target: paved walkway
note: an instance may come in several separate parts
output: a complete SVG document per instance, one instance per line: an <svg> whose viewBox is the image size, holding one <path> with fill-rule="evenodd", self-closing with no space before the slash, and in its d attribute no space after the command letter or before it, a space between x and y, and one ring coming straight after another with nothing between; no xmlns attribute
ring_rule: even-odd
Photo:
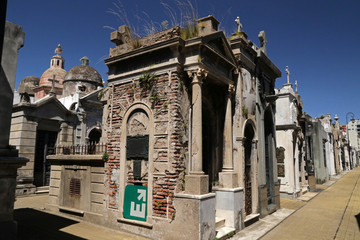
<svg viewBox="0 0 360 240"><path fill-rule="evenodd" d="M321 192L304 206L298 210L262 238L263 240L300 239L351 239L360 239L360 168L356 168L332 185Z"/></svg>
<svg viewBox="0 0 360 240"><path fill-rule="evenodd" d="M85 239L104 240L144 240L147 239L130 233L122 232L85 222L67 218L55 215L46 211L44 207L48 197L47 193L43 195L37 195L26 197L18 197L15 203L14 219L18 222L18 240L81 240Z"/></svg>
<svg viewBox="0 0 360 240"><path fill-rule="evenodd" d="M332 183L315 186L323 191L312 193L306 193L303 197L302 201L286 199L281 199L281 209L274 213L262 219L233 236L231 239L274 239L278 240L287 239L360 239L360 168L356 168L340 179L333 179ZM47 195L37 195L28 197L18 197L15 203L14 219L18 222L18 240L34 240L51 239L58 240L67 239L74 240L91 239L118 240L122 239L127 240L141 240L146 239L136 235L111 229L74 219L70 219L55 215L46 211L44 207L48 197Z"/></svg>

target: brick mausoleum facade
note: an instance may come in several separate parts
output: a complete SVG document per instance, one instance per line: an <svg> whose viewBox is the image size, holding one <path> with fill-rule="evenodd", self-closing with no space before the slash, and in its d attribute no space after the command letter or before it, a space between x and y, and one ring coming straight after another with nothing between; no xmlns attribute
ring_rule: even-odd
<svg viewBox="0 0 360 240"><path fill-rule="evenodd" d="M117 45L110 49L110 57L104 61L109 69L108 86L99 96L104 105L100 143L107 144L107 153L102 156L74 156L69 160L69 156L54 155L49 158L59 160L53 170L68 174L58 178L59 201L50 203L48 207L66 214L72 214L84 220L135 233L155 239L208 239L221 238L230 233L238 231L258 219L279 209L279 188L275 152L275 80L282 74L266 55L266 40L264 31L259 36L261 47L257 47L240 28L228 39L218 28L219 23L212 15L198 20L194 35L188 34L181 27L175 27L134 40L128 27L122 26L111 34L111 41ZM79 194L73 194L71 187L80 185ZM75 174L78 182L68 183L66 179L74 178ZM82 203L78 206L70 205L77 201ZM70 195L66 189L70 187Z"/></svg>

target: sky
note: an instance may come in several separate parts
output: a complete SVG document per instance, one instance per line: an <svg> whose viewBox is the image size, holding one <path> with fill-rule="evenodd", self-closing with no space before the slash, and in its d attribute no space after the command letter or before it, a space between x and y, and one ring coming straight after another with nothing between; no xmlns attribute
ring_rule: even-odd
<svg viewBox="0 0 360 240"><path fill-rule="evenodd" d="M7 20L22 26L25 36L25 46L19 50L16 83L16 89L21 80L27 76L40 76L50 65L50 60L57 45L61 44L65 61L65 71L80 64L80 58L86 56L91 60L90 65L98 71L106 82L108 68L103 61L109 56L109 49L115 45L110 40L110 33L125 23L124 18L142 36L150 26L154 25L160 30L161 22L166 20L171 24L172 15L163 5L169 5L179 20L182 11L177 7L187 1L191 2L199 18L212 15L221 22L219 28L229 36L237 27L234 21L238 15L249 40L259 46L258 33L262 30L266 31L267 43L267 55L282 72L282 76L276 80L276 88L280 88L286 81L285 67L289 66L291 83L298 82L298 91L303 101L303 110L313 117L319 117L328 113L333 117L337 113L340 123L345 123L347 115L350 122L352 112L356 120L360 118L359 94L360 86L359 62L360 50L360 0L305 0L299 1L277 0L260 0L256 1L240 0L170 0L166 1L154 0L120 0L121 8L120 18L110 11L118 12L119 0L64 0L60 1L38 0L9 0L7 8Z"/></svg>

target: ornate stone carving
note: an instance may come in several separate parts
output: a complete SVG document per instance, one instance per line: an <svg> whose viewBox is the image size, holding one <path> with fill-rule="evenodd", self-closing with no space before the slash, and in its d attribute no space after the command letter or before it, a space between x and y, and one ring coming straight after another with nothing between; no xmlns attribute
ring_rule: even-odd
<svg viewBox="0 0 360 240"><path fill-rule="evenodd" d="M228 87L228 92L229 94L233 94L235 91L235 86L233 84L229 84Z"/></svg>
<svg viewBox="0 0 360 240"><path fill-rule="evenodd" d="M243 26L240 21L240 19L238 15L236 19L235 18L235 22L237 25L237 32L241 32L241 29Z"/></svg>
<svg viewBox="0 0 360 240"><path fill-rule="evenodd" d="M265 31L260 31L258 35L258 37L260 41L260 46L263 52L266 54L266 46L267 40L266 36Z"/></svg>
<svg viewBox="0 0 360 240"><path fill-rule="evenodd" d="M188 76L191 78L193 78L192 82L193 84L195 83L202 84L204 78L205 79L207 77L208 73L205 69L199 68L195 70L188 71Z"/></svg>
<svg viewBox="0 0 360 240"><path fill-rule="evenodd" d="M287 84L291 83L290 82L290 77L289 79L290 73L288 66L287 65L285 71L287 75Z"/></svg>

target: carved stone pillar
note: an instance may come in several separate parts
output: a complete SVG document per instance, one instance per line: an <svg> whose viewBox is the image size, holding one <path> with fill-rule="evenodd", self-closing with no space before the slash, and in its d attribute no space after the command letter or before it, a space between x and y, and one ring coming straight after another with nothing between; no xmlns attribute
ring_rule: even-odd
<svg viewBox="0 0 360 240"><path fill-rule="evenodd" d="M237 175L234 171L233 156L233 143L232 112L232 107L231 96L234 91L234 85L230 84L228 90L227 102L225 118L224 129L224 152L223 165L222 172L219 173L219 178L220 186L227 188L233 188L238 187Z"/></svg>
<svg viewBox="0 0 360 240"><path fill-rule="evenodd" d="M223 166L222 170L223 172L228 171L232 171L234 170L233 159L233 144L232 117L232 105L231 96L234 91L234 87L231 83L229 86L227 100L226 112L225 116L224 131L224 153Z"/></svg>
<svg viewBox="0 0 360 240"><path fill-rule="evenodd" d="M202 81L207 77L207 72L203 69L200 68L195 71L188 72L189 76L193 78L192 83L192 140L191 138L192 149L190 161L190 174L185 176L185 193L199 195L208 193L208 184L209 180L207 175L204 174L202 166L203 158L202 135Z"/></svg>

